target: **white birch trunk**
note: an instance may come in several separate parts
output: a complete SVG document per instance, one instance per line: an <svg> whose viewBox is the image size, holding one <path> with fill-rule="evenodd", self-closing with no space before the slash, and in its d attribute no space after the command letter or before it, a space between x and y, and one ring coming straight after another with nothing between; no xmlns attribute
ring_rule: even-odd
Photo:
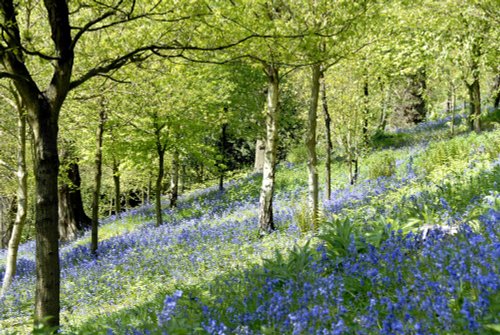
<svg viewBox="0 0 500 335"><path fill-rule="evenodd" d="M263 177L260 195L259 210L259 229L261 234L267 234L273 231L275 227L273 220L273 209L272 205L275 182L275 175L278 128L279 109L278 105L279 97L279 85L278 68L273 64L268 64L265 69L268 79L267 105L266 112L266 133L263 172Z"/></svg>

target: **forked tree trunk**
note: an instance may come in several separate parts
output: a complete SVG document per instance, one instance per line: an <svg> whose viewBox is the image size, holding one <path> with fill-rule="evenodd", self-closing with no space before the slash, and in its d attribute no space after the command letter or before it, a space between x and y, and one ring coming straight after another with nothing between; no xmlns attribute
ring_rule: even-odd
<svg viewBox="0 0 500 335"><path fill-rule="evenodd" d="M273 218L273 197L275 182L275 174L278 133L279 104L279 78L278 67L274 64L267 64L265 68L268 81L267 98L266 119L266 128L265 149L263 169L263 176L262 185L260 193L259 206L259 229L261 234L268 234L275 229Z"/></svg>
<svg viewBox="0 0 500 335"><path fill-rule="evenodd" d="M308 179L308 215L313 229L318 229L318 215L319 209L318 200L319 196L317 164L316 143L317 113L320 85L321 68L319 63L312 66L311 89L311 93L308 117L307 124L308 124L306 136Z"/></svg>
<svg viewBox="0 0 500 335"><path fill-rule="evenodd" d="M94 186L92 208L92 221L91 244L91 253L95 256L97 256L98 242L98 235L99 213L99 204L101 188L102 172L102 147L103 141L104 127L106 119L106 114L103 106L101 106L101 110L99 116L99 121L98 128L96 132L96 142L95 165Z"/></svg>
<svg viewBox="0 0 500 335"><path fill-rule="evenodd" d="M18 135L17 158L17 208L16 217L8 245L8 248L4 276L2 286L0 293L0 297L4 296L5 293L11 284L16 271L18 248L20 243L22 232L26 220L27 210L27 182L26 159L26 120L23 109L18 100Z"/></svg>
<svg viewBox="0 0 500 335"><path fill-rule="evenodd" d="M321 73L321 87L322 103L322 107L325 124L326 151L325 169L326 171L325 183L326 189L326 199L331 200L331 159L333 147L331 136L331 117L329 112L326 88L326 84L323 71Z"/></svg>
<svg viewBox="0 0 500 335"><path fill-rule="evenodd" d="M172 159L171 175L170 190L170 208L174 208L177 206L178 194L179 171L179 155L178 151L174 148Z"/></svg>

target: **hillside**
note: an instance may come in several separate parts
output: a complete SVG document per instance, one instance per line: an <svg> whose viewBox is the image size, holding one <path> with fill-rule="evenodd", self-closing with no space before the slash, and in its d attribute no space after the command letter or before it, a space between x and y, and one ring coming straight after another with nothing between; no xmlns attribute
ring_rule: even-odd
<svg viewBox="0 0 500 335"><path fill-rule="evenodd" d="M89 254L89 234L61 248L62 278L62 334L494 334L500 331L500 131L495 129L478 134L465 132L451 138L446 123L429 122L412 129L394 132L378 140L379 149L367 154L361 163L360 178L357 184L350 186L343 163L335 164L332 199L323 202L321 230L317 233L308 232L305 218L306 175L304 163L280 163L277 174L278 188L274 202L277 230L269 236L258 237L257 216L260 175L243 175L227 183L223 194L213 187L195 191L182 197L176 210L165 209L165 224L159 227L154 225L154 207L144 206L130 211L118 219L110 216L101 225L101 242L97 260ZM26 334L30 328L35 278L34 242L21 245L17 276L7 295L0 301L0 334ZM0 252L0 279L3 275L5 254Z"/></svg>

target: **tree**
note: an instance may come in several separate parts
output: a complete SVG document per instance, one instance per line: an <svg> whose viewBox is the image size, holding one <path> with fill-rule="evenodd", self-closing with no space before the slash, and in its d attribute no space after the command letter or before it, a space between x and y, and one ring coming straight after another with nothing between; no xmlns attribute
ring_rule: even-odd
<svg viewBox="0 0 500 335"><path fill-rule="evenodd" d="M6 261L6 267L2 285L0 292L0 298L4 295L11 283L16 272L17 264L17 253L26 219L27 213L27 193L28 189L27 182L26 153L26 117L22 102L17 94L13 92L13 99L8 99L17 113L18 122L17 127L17 169L16 173L17 181L17 210L16 215L8 245L8 251Z"/></svg>
<svg viewBox="0 0 500 335"><path fill-rule="evenodd" d="M190 15L182 12L183 6L167 3L156 3L136 5L135 0L131 3L120 1L110 5L96 2L91 6L82 6L78 3L68 3L75 7L70 11L67 0L46 0L29 8L18 8L12 0L5 0L0 3L0 62L3 69L0 73L0 78L6 78L12 81L26 108L28 121L34 136L36 196L38 200L35 205L36 219L36 255L37 273L35 303L35 322L50 326L58 327L60 306L60 272L58 246L58 202L57 195L59 164L57 143L60 111L69 92L96 76L105 75L131 62L137 62L150 55L153 51L162 50L173 51L167 56L177 56L180 50L197 48L184 45L178 37L170 46L147 34L143 40L130 42L122 28L140 28L143 21L150 23L147 29L153 29L152 24L157 15L162 14L162 20L169 22L187 21ZM104 47L99 49L101 57L86 64L74 62L82 59L80 45L89 50L97 50L97 43L104 43ZM46 20L42 22L25 22L18 19L18 10L35 11ZM105 44L110 40L96 38L96 34L115 31L113 49ZM46 77L34 76L31 66L35 63L39 65ZM223 46L198 48L202 50L229 47L236 43ZM70 25L70 15L75 21Z"/></svg>
<svg viewBox="0 0 500 335"><path fill-rule="evenodd" d="M59 191L58 197L59 197L58 205L59 217L59 233L61 241L68 241L74 239L86 229L91 226L91 219L85 213L81 191L81 181L79 164L78 159L75 154L75 144L67 141L62 146L60 153L61 165Z"/></svg>

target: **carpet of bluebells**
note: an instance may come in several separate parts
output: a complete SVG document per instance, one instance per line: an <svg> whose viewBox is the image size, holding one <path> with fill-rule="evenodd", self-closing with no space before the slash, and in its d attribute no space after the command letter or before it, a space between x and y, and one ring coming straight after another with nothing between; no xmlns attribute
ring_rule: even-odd
<svg viewBox="0 0 500 335"><path fill-rule="evenodd" d="M257 214L260 177L255 175L229 182L222 193L214 188L199 190L182 198L176 210L165 209L166 224L155 228L152 206L144 206L130 211L118 218L108 218L101 224L101 232L122 231L117 236L110 235L100 242L98 259L90 255L88 234L61 248L62 276L62 334L391 334L496 334L500 331L500 134L497 130L480 135L467 134L436 144L426 142L403 148L387 149L394 158L391 174L368 179L370 166L362 167L362 177L356 185L347 185L345 172L338 171L331 200L325 200L322 209L322 230L315 233L305 231L301 221L306 189L304 166L289 164L279 167L274 218L279 229L267 237L259 237L257 230ZM25 334L30 330L35 281L34 244L29 242L21 246L17 275L12 286L0 303L0 334ZM384 163L373 158L373 167ZM447 148L466 151L441 152ZM0 264L0 279L5 267Z"/></svg>

